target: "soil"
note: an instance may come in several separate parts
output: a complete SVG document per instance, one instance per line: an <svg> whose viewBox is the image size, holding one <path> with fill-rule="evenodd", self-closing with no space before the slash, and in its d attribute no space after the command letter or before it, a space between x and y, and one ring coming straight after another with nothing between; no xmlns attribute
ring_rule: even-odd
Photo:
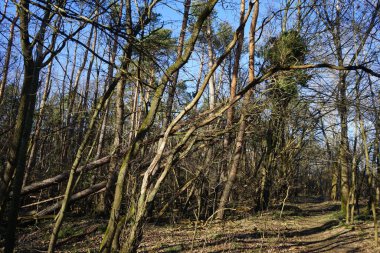
<svg viewBox="0 0 380 253"><path fill-rule="evenodd" d="M375 247L373 236L374 231L372 222L365 216L358 216L363 219L357 220L351 225L345 225L339 219L339 202L323 202L321 203L299 203L286 205L281 217L279 208L257 215L253 215L235 210L227 221L219 222L208 221L204 222L184 221L169 225L147 224L144 229L144 237L138 252L272 252L380 252L380 247ZM106 220L84 218L78 223L78 217L74 220L67 219L60 233L60 239L57 252L97 252L106 226ZM51 229L51 220L27 225L20 229L17 252L46 252Z"/></svg>

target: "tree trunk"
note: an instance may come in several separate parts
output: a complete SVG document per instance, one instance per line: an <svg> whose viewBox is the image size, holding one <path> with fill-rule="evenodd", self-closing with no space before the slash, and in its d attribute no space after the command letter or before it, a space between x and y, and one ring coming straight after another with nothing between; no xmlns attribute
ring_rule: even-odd
<svg viewBox="0 0 380 253"><path fill-rule="evenodd" d="M16 228L17 218L20 200L20 195L26 163L26 155L33 122L33 115L36 99L36 95L38 87L39 70L35 67L34 63L26 60L25 63L23 88L21 97L21 101L18 112L15 129L6 168L4 175L4 180L2 184L0 197L3 204L9 193L10 182L14 174L12 191L13 193L9 211L7 230L6 234L5 253L13 252L14 244L14 237Z"/></svg>
<svg viewBox="0 0 380 253"><path fill-rule="evenodd" d="M108 170L108 175L106 189L104 194L103 213L108 214L111 209L112 204L113 192L115 185L117 177L116 170L117 172L118 157L122 144L123 131L124 121L124 95L126 80L126 76L122 74L122 77L119 81L116 87L116 108L115 127L114 138L111 150L111 159ZM124 54L124 64L122 65L121 72L128 73L129 64L129 60L132 54L132 47L128 46ZM131 17L130 0L126 0L127 22L127 32L129 36L132 36L132 24ZM116 36L113 44L112 51L112 57L111 62L114 63L116 59L116 53L118 45L118 36ZM119 26L122 16L123 4L122 0L117 18ZM111 68L107 71L109 71L108 76L112 77L113 68Z"/></svg>
<svg viewBox="0 0 380 253"><path fill-rule="evenodd" d="M35 182L22 188L21 195L27 195L31 193L60 183L68 179L70 174L69 170L64 172L56 176L42 180L43 181ZM84 172L98 168L109 163L110 159L110 156L106 156L95 161L89 162L89 163L78 168L77 171L79 173L84 173Z"/></svg>
<svg viewBox="0 0 380 253"><path fill-rule="evenodd" d="M364 123L362 118L361 117L360 111L358 111L359 117L360 128L362 137L363 145L363 149L365 156L365 162L368 184L370 196L369 197L369 205L372 212L373 219L374 223L374 235L375 247L379 246L378 245L378 226L376 209L376 205L375 201L376 195L374 181L374 172L371 166L367 142L367 135L364 127Z"/></svg>
<svg viewBox="0 0 380 253"><path fill-rule="evenodd" d="M337 107L340 119L341 129L340 134L339 155L338 160L340 170L341 188L341 211L344 216L347 212L347 204L349 196L349 175L350 171L348 160L349 149L348 130L348 126L347 115L348 111L347 96L346 94L347 90L346 76L347 74L341 71L339 74L338 92L337 99ZM336 55L338 62L338 66L343 66L344 62L342 49L341 38L340 24L341 18L340 8L337 4L336 11L336 29L333 33L333 39L336 51Z"/></svg>
<svg viewBox="0 0 380 253"><path fill-rule="evenodd" d="M235 147L226 183L219 203L217 216L215 217L218 219L223 219L224 215L224 210L229 198L234 182L236 178L238 168L241 157L246 125L246 117L248 112L248 108L253 91L252 89L245 94L243 102L243 110L240 117L239 124L239 129L237 137L235 143ZM259 10L259 1L256 1L250 29L249 52L249 82L252 82L254 79L254 63L255 41L255 32ZM230 97L231 101L235 97L238 74L240 55L242 47L242 39L238 39L238 45L237 54L235 60L235 64L232 77ZM244 23L245 9L245 1L241 1L240 24ZM232 107L227 111L230 112L230 125L232 122L233 114ZM242 33L240 38L244 38L244 33ZM228 125L228 119L227 122Z"/></svg>
<svg viewBox="0 0 380 253"><path fill-rule="evenodd" d="M10 205L5 245L5 253L13 252L15 240L15 234L20 200L20 196L25 170L27 151L33 124L33 119L37 93L39 85L39 77L44 58L43 51L44 47L43 43L36 44L36 56L34 57L33 52L34 46L30 43L29 24L29 0L21 0L17 7L17 11L20 17L20 28L21 46L24 63L24 76L19 107L13 134L5 168L0 171L0 221L1 221L5 206L5 201L9 195L10 185L12 180L12 187L13 193ZM48 5L41 20L41 24L38 31L37 41L44 41L46 31L50 17L50 8Z"/></svg>
<svg viewBox="0 0 380 253"><path fill-rule="evenodd" d="M184 54L175 61L165 72L156 89L152 99L150 108L138 131L138 132L131 144L129 150L123 160L120 169L116 185L115 194L111 214L106 231L103 238L100 251L103 252L110 252L112 242L114 239L116 227L115 226L119 220L119 214L124 186L125 177L129 167L129 162L136 154L139 149L139 145L152 125L157 113L157 110L161 100L162 96L170 77L184 65L188 60L193 51L196 42L198 38L199 33L204 22L210 14L218 0L210 0L205 6L204 11L200 14L196 23L195 23L193 32L187 44ZM144 212L137 214L141 219ZM134 237L130 242L136 242ZM131 236L136 234L132 231ZM131 246L131 250L135 247Z"/></svg>
<svg viewBox="0 0 380 253"><path fill-rule="evenodd" d="M51 80L52 62L50 62L48 69L48 71L45 82L45 87L40 105L40 107L38 119L36 123L35 131L32 137L31 136L30 151L29 158L27 164L27 166L25 170L25 175L23 181L22 187L23 189L26 185L29 175L31 168L35 166L36 160L38 139L40 138L40 134L42 123L43 117L45 110L45 105L47 101L50 92L51 84Z"/></svg>
<svg viewBox="0 0 380 253"><path fill-rule="evenodd" d="M234 98L236 94L236 90L239 76L240 60L244 42L244 30L239 37L239 40L238 40L235 54L234 63L230 88L230 101ZM227 129L232 127L234 115L234 107L232 107L228 109L227 114L227 118L226 127ZM240 6L240 24L242 24L244 20L245 8L245 1L242 0ZM228 132L225 139L224 143L224 147L228 150L231 142L231 134Z"/></svg>
<svg viewBox="0 0 380 253"><path fill-rule="evenodd" d="M169 87L168 93L168 97L166 105L166 115L164 119L163 127L164 129L168 125L171 120L172 115L172 110L175 94L177 84L178 80L179 72L178 70L173 76L171 84ZM189 13L191 4L191 0L186 0L184 3L184 10L181 29L179 39L178 37L177 53L177 57L179 57L182 55L183 51L184 44Z"/></svg>
<svg viewBox="0 0 380 253"><path fill-rule="evenodd" d="M98 183L87 188L72 195L70 198L69 202L70 204L74 202L87 197L95 193L100 191L105 188L106 184L106 180L102 182ZM36 214L33 216L37 218L54 212L60 209L62 205L62 201L52 205L40 211Z"/></svg>
<svg viewBox="0 0 380 253"><path fill-rule="evenodd" d="M14 31L15 25L18 19L18 13L13 19L10 26L9 38L8 41L6 53L3 70L2 73L2 79L0 83L0 105L2 104L3 100L4 93L8 80L8 75L10 62L12 50L14 34Z"/></svg>
<svg viewBox="0 0 380 253"><path fill-rule="evenodd" d="M201 88L193 99L176 117L170 124L166 130L164 136L158 146L156 154L148 168L144 173L141 185L140 192L137 204L136 214L132 222L128 235L127 241L124 245L121 252L135 252L140 242L142 235L142 226L145 222L146 210L155 198L157 192L171 167L176 154L180 151L187 142L195 130L202 126L206 125L216 118L221 116L231 105L224 107L220 111L213 113L204 120L193 126L189 129L167 159L164 170L157 176L157 169L170 133L174 126L180 121L187 111L193 108L204 91L216 69L231 51L236 44L239 33L244 29L244 25L241 25L237 30L232 41L231 41L223 55L217 59L206 76ZM206 8L203 12L210 13L216 1L210 1L208 4L209 10ZM252 8L252 4L250 4L250 8L248 14L245 19L245 23ZM200 18L196 24L199 24L198 29L201 27L203 21L199 22ZM156 181L151 180L153 175L156 175ZM208 17L203 15L203 19ZM187 152L191 151L189 148Z"/></svg>
<svg viewBox="0 0 380 253"><path fill-rule="evenodd" d="M214 55L212 39L213 33L212 35L212 30L211 17L210 18L209 16L206 24L207 32L206 36L207 40L208 58L208 63L209 71L210 71L214 63ZM209 82L209 108L212 109L215 107L215 100L216 96L215 91L215 77L213 74Z"/></svg>

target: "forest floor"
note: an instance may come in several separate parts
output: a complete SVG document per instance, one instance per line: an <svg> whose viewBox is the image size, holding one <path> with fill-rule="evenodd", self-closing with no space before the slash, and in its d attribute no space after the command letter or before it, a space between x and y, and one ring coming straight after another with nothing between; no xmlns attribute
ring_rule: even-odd
<svg viewBox="0 0 380 253"><path fill-rule="evenodd" d="M373 240L373 222L361 220L357 220L354 225L345 225L338 220L340 204L336 202L323 202L321 203L302 203L286 205L281 218L279 209L266 212L260 215L236 214L242 218L220 222L181 222L169 225L161 225L147 224L144 229L144 238L138 252L271 252L380 252L380 247L375 247ZM60 234L60 241L56 252L97 252L101 239L102 234L106 226L106 222L98 219L78 219L72 220L68 218ZM17 252L45 252L51 229L51 222L46 221L26 226L19 231L19 238Z"/></svg>

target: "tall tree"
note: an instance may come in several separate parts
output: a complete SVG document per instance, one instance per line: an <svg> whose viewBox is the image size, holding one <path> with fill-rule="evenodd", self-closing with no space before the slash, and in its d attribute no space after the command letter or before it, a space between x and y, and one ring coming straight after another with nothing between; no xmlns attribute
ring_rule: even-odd
<svg viewBox="0 0 380 253"><path fill-rule="evenodd" d="M226 183L219 203L218 210L217 219L223 219L224 215L224 210L231 192L234 183L236 178L239 165L241 158L246 127L246 119L251 98L254 89L250 89L244 96L243 103L243 107L239 121L239 128L235 142L235 145L231 163L230 166ZM258 0L254 1L254 10L250 27L249 42L249 76L248 81L253 82L255 78L254 68L255 66L255 58L254 58L256 42L255 39L257 21L259 13L259 6L260 4ZM244 16L244 12L242 15Z"/></svg>
<svg viewBox="0 0 380 253"><path fill-rule="evenodd" d="M33 116L35 107L37 91L39 87L39 80L41 69L50 63L53 59L64 47L65 41L57 49L55 45L59 27L56 27L49 45L45 43L47 31L55 14L50 3L45 4L42 17L39 23L39 27L37 31L34 35L30 34L30 0L22 0L17 6L17 11L20 18L20 39L24 64L24 74L19 108L12 139L12 143L9 149L7 161L5 168L0 173L0 215L4 211L6 198L9 196L11 181L13 193L9 212L5 252L13 252L14 244L14 237L19 206L21 189L25 170L27 150L33 123ZM60 1L57 6L63 8L65 3Z"/></svg>

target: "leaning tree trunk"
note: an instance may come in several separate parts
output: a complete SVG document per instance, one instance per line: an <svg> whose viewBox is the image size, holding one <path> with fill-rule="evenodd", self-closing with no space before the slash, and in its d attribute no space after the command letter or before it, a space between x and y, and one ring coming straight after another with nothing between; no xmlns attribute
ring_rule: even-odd
<svg viewBox="0 0 380 253"><path fill-rule="evenodd" d="M58 238L58 233L62 225L72 192L74 189L74 183L78 168L84 154L84 151L89 141L96 122L97 122L99 113L103 109L118 83L122 80L125 80L127 74L128 73L122 70L129 69L125 66L129 66L130 57L123 58L121 63L122 65L118 73L105 92L103 96L99 101L94 109L89 125L78 149L76 153L75 158L70 170L70 173L60 211L59 212L56 217L56 221L54 225L49 244L48 252L54 252L54 248ZM128 53L131 46L131 44L127 44L124 49Z"/></svg>
<svg viewBox="0 0 380 253"><path fill-rule="evenodd" d="M251 96L252 96L253 91L252 89L245 94L243 102L243 107L239 122L239 129L237 137L235 141L235 148L232 159L231 166L229 170L227 181L220 200L217 217L219 219L223 219L225 207L228 202L229 197L234 183L236 178L240 160L244 144L243 145L244 140L246 124L246 119ZM255 33L257 21L259 10L259 1L255 1L255 10L252 18L250 30L249 55L249 82L253 82L254 78L254 64L255 42ZM244 9L244 6L241 7Z"/></svg>
<svg viewBox="0 0 380 253"><path fill-rule="evenodd" d="M124 95L126 80L126 76L123 76L119 81L116 87L116 107L115 128L114 137L111 152L111 160L108 169L108 175L106 189L104 193L103 206L102 212L108 214L111 209L112 204L113 192L115 185L117 177L116 171L117 172L118 157L122 145L122 141L124 122ZM126 2L127 18L127 32L128 36L132 36L132 32L131 28L132 26L130 5L130 1L128 0ZM132 54L132 48L130 45L125 52L124 59L125 62L122 66L122 71L126 73L128 72L129 64L129 60ZM112 56L111 62L114 63L116 58L116 53L118 45L118 36L116 36L113 43L112 48ZM122 16L123 4L123 0L117 17L118 26L120 24ZM112 73L113 69L109 68L108 76L112 78Z"/></svg>
<svg viewBox="0 0 380 253"><path fill-rule="evenodd" d="M236 92L239 75L240 61L242 51L244 42L244 31L242 31L237 42L233 68L232 72L230 88L230 101L236 96ZM232 129L233 121L235 112L234 107L230 107L227 111L226 118L226 129ZM228 131L225 136L223 146L228 158L231 152L229 152L232 139L231 131ZM240 8L240 24L242 24L244 20L245 8L245 1L241 1ZM219 181L222 181L222 177L224 178L225 171L227 168L229 159L225 159L222 164L222 169ZM220 191L219 187L214 187L214 197L215 207L218 199L220 195ZM212 186L217 184L213 183Z"/></svg>
<svg viewBox="0 0 380 253"><path fill-rule="evenodd" d="M197 42L198 36L204 22L210 14L218 0L211 0L205 4L205 8L199 16L198 19L194 25L193 33L189 39L183 55L176 60L165 72L156 89L151 102L151 106L136 135L130 146L129 150L123 160L118 177L114 200L108 225L101 246L101 252L110 252L112 243L115 235L116 229L115 225L119 223L119 215L126 174L129 167L129 163L137 153L142 140L145 136L147 132L153 124L163 94L170 77L182 67L188 60L194 49L195 43ZM131 253L135 245L140 243L135 236L137 234L132 231L130 235L135 238L131 238L131 246L126 250ZM143 216L140 212L138 215L142 218ZM138 225L138 230L141 228Z"/></svg>
<svg viewBox="0 0 380 253"><path fill-rule="evenodd" d="M62 205L60 210L56 217L56 219L50 239L49 247L48 252L54 252L54 248L58 237L58 233L60 229L64 219L66 210L68 206L72 193L74 189L74 183L78 168L84 154L85 149L90 139L91 135L99 114L102 109L111 95L119 80L121 79L118 75L109 87L95 108L88 127L81 143L78 149L76 154L75 159L71 167L69 177L64 196L64 198L62 201Z"/></svg>
<svg viewBox="0 0 380 253"><path fill-rule="evenodd" d="M230 87L230 100L232 100L236 95L236 90L238 81L240 64L240 60L243 47L244 39L244 30L238 39L235 55ZM234 113L234 107L232 107L228 109L227 113L227 117L226 128L231 128L233 123ZM241 25L244 19L245 9L245 1L241 0L240 11L240 23ZM224 143L224 147L227 149L229 148L231 141L231 134L228 132L225 139Z"/></svg>
<svg viewBox="0 0 380 253"><path fill-rule="evenodd" d="M240 25L235 34L233 39L227 47L224 53L216 61L205 78L200 89L190 103L186 105L184 109L180 112L167 128L158 146L156 154L151 163L144 173L140 189L139 197L137 202L135 211L130 223L131 223L129 230L128 237L122 249L122 252L135 252L141 240L143 231L143 224L145 223L146 211L153 201L163 181L166 177L168 172L171 167L176 155L186 144L196 129L197 129L208 124L216 118L221 116L231 105L243 96L242 94L226 106L212 113L205 119L193 125L187 132L168 157L164 169L160 172L158 172L159 167L157 166L160 162L170 133L176 125L186 114L190 110L194 107L201 97L214 73L235 45L238 39L239 34L244 29L244 25L248 18L253 5L251 3L248 13L245 18L244 24ZM209 13L205 16L203 15L199 16L204 20L211 11L217 1L210 1L204 12ZM197 22L197 28L200 29L203 22L200 17ZM154 174L156 179L151 178ZM247 88L244 92L248 92ZM195 36L193 32L192 37ZM187 50L188 53L192 52ZM194 30L198 32L199 30Z"/></svg>

